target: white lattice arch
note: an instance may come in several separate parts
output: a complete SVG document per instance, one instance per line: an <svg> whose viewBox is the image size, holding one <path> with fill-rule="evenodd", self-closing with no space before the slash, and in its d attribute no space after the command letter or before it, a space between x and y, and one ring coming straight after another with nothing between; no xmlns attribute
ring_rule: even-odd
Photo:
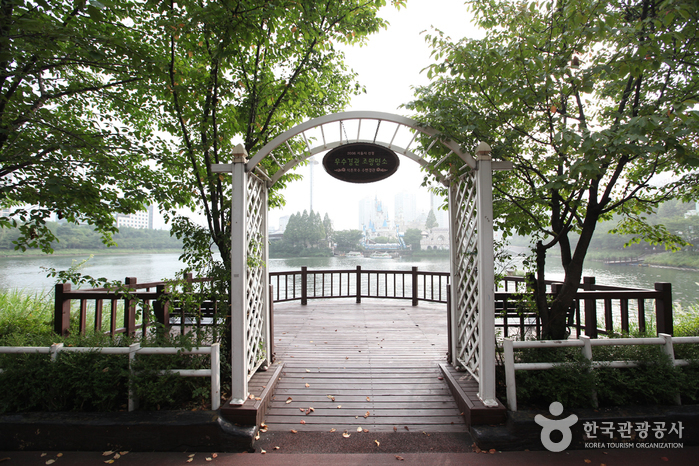
<svg viewBox="0 0 699 466"><path fill-rule="evenodd" d="M232 404L241 405L248 395L247 382L259 366L269 364L266 357L270 356L268 271L256 263L267 264L267 190L289 171L312 156L345 144L360 142L381 145L424 166L429 163L416 150L427 154L436 143L447 148L445 155L430 167L442 183L449 187L451 251L452 314L451 321L453 363L468 370L479 382L479 396L486 405L498 405L495 396L495 368L493 247L492 220L492 169L497 163L491 162L489 146L482 144L477 148L475 158L461 149L458 144L441 137L438 132L406 117L380 112L347 112L320 117L299 125L279 135L269 142L248 161L243 157L236 157L235 163L215 166L214 172L230 172L233 178L231 231L232 377ZM441 165L454 153L465 163L456 173ZM265 171L259 163L266 158L270 160Z"/></svg>
<svg viewBox="0 0 699 466"><path fill-rule="evenodd" d="M476 168L476 160L469 154L461 150L458 144L452 141L440 139L438 132L411 119L402 116L380 112L361 112L357 111L334 114L320 117L299 125L281 134L268 143L254 155L246 165L248 173L254 170L274 185L283 175L308 158L348 143L361 142L372 143L383 146L416 162L422 166L426 166L428 162L412 148L418 146L418 135L423 134L432 138L432 142L425 151L426 152L435 144L440 143L448 149L448 153L435 167L440 168L441 163L453 154L457 155L472 169ZM266 157L271 159L280 169L269 176L257 165ZM283 163L273 153L280 149L293 156L290 161ZM296 140L304 150L295 152L290 142Z"/></svg>

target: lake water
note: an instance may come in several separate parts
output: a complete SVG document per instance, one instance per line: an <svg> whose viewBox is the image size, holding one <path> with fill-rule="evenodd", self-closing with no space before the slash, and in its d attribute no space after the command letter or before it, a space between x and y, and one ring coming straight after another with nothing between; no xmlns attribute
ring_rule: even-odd
<svg viewBox="0 0 699 466"><path fill-rule="evenodd" d="M667 268L609 265L590 261L585 268L584 276L594 276L598 284L652 289L655 282L670 282L673 287L673 301L686 305L699 302L699 271ZM104 277L110 280L123 280L126 276L137 277L139 282L151 282L173 277L183 266L176 253L166 254L111 255L94 256L81 268L82 273L96 277ZM42 267L63 270L89 257L88 255L75 256L32 256L0 258L0 289L19 289L28 292L51 291L55 282ZM329 257L321 258L269 259L269 267L271 271L299 270L303 265L311 269L354 269L358 265L365 269L392 270L410 270L413 265L424 271L449 271L449 261L445 258L419 259L384 259ZM563 279L563 270L556 262L557 258L549 258L547 266L547 279L558 280Z"/></svg>

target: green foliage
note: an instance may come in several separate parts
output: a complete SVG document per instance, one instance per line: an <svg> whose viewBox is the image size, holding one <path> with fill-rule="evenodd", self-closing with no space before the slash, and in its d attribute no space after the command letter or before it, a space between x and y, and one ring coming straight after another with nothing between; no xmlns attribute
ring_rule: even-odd
<svg viewBox="0 0 699 466"><path fill-rule="evenodd" d="M668 356L664 354L661 347L654 345L605 346L593 347L593 360L603 364L593 369L578 348L531 349L516 352L517 362L546 362L561 363L553 370L517 371L517 400L520 405L545 409L553 401L558 401L568 408L592 408L592 394L594 389L599 407L642 405L675 404L676 396L680 393L683 404L693 404L699 402L699 345L675 345L675 359L687 359L692 361L689 367L674 367ZM639 361L638 367L616 368L604 366L607 361ZM499 396L504 396L504 385L501 379ZM503 372L499 371L497 376L504 377Z"/></svg>
<svg viewBox="0 0 699 466"><path fill-rule="evenodd" d="M139 31L127 26L132 10L141 3L133 1L107 2L98 10L91 2L54 1L50 3L9 0L3 2L0 12L0 56L0 208L12 208L13 217L0 217L0 227L18 230L17 249L38 248L49 253L56 238L45 223L53 212L72 223L87 222L96 228L105 244L111 244L110 234L116 233L113 213L132 213L146 208L152 193L162 179L147 162L151 154L150 147L160 145L149 124L144 124L151 116L148 95L138 91L143 78L153 71L151 54L144 45Z"/></svg>
<svg viewBox="0 0 699 466"><path fill-rule="evenodd" d="M421 251L421 246L420 242L422 238L422 234L421 230L417 229L408 229L405 233L403 238L405 243L410 246L413 251Z"/></svg>
<svg viewBox="0 0 699 466"><path fill-rule="evenodd" d="M590 370L590 363L582 355L579 350L570 348L550 349L544 349L523 351L521 362L561 362L560 366L553 369L542 371L517 371L517 402L522 405L547 406L554 401L558 401L566 407L592 407L592 391L595 380L594 375Z"/></svg>
<svg viewBox="0 0 699 466"><path fill-rule="evenodd" d="M77 225L65 223L60 224L47 221L46 226L56 238L51 248L56 251L76 249L87 250L103 250L109 247L103 243L101 235L88 225ZM112 235L113 246L122 249L140 249L149 250L182 249L182 242L170 236L170 231L141 229L125 227L121 227L118 232ZM14 250L20 234L19 230L0 230L0 250Z"/></svg>
<svg viewBox="0 0 699 466"><path fill-rule="evenodd" d="M425 227L428 230L430 230L439 226L439 225L436 220L436 217L433 210L429 210L431 211L429 212L426 220Z"/></svg>
<svg viewBox="0 0 699 466"><path fill-rule="evenodd" d="M324 244L327 237L324 224L321 220L320 214L313 211L309 214L305 209L302 213L292 214L290 217L283 235L283 241L288 246L296 247L299 246L303 249L320 247Z"/></svg>
<svg viewBox="0 0 699 466"><path fill-rule="evenodd" d="M546 252L557 247L566 274L562 291L549 307L538 301L545 331L557 339L565 336L564 318L581 277L583 263L597 224L617 213L625 218L620 231L660 243L683 244L665 228L649 226L645 218L664 200L690 193L698 185L694 171L699 162L696 139L699 134L699 113L693 110L699 90L699 76L696 70L699 5L689 0L638 0L628 1L557 0L536 6L535 2L495 0L467 2L479 26L486 30L485 38L453 41L439 31L427 36L436 62L427 70L432 84L417 89L416 100L407 106L420 114L425 122L468 149L485 140L491 145L493 158L513 161L514 171L494 173L494 224L508 234L534 237L538 280L543 283ZM649 181L668 174L680 180L660 186ZM463 164L456 158L450 159L453 170ZM569 234L580 233L574 247ZM443 154L433 153L435 164Z"/></svg>
<svg viewBox="0 0 699 466"><path fill-rule="evenodd" d="M358 230L343 230L334 232L333 236L333 240L337 246L337 250L348 252L353 251L357 251L361 249L360 242L363 237L362 231Z"/></svg>
<svg viewBox="0 0 699 466"><path fill-rule="evenodd" d="M0 292L0 340L10 334L31 335L51 335L53 331L53 304L52 297L47 294L39 294L29 295L16 290L12 290L5 292Z"/></svg>
<svg viewBox="0 0 699 466"><path fill-rule="evenodd" d="M663 353L661 347L637 345L639 346L599 347L592 349L595 360L605 361L618 360L641 361L638 367L621 369L604 367L595 368L596 386L598 399L601 406L655 405L660 404L674 404L675 397L685 382L682 369L673 366L668 356Z"/></svg>

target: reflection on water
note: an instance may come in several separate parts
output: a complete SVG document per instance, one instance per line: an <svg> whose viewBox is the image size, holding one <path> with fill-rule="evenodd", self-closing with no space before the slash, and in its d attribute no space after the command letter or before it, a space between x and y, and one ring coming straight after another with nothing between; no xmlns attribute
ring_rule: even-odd
<svg viewBox="0 0 699 466"><path fill-rule="evenodd" d="M674 301L686 305L699 301L699 271L667 268L609 265L597 262L587 262L583 276L595 276L597 284L653 289L655 282L672 282ZM122 280L126 277L136 277L141 282L151 282L173 277L183 266L177 253L164 254L112 255L94 256L81 271L94 277L104 277L110 280ZM47 278L42 266L64 271L74 263L87 259L90 255L70 256L33 256L0 258L0 289L21 289L31 292L49 290L53 287L54 279ZM449 272L449 258L411 259L382 259L335 257L310 258L270 259L268 263L270 271L294 270L306 266L310 269L355 269L358 264L365 270L410 270L413 265L424 271ZM548 279L559 280L563 278L563 269L552 257L547 264Z"/></svg>

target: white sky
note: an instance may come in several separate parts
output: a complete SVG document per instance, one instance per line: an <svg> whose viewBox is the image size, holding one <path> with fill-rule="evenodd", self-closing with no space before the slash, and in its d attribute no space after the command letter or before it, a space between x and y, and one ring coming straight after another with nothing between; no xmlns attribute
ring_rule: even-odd
<svg viewBox="0 0 699 466"><path fill-rule="evenodd" d="M392 6L384 7L379 15L390 22L389 28L370 37L368 44L363 47L344 48L347 63L358 75L359 82L366 87L366 94L355 97L347 111L378 111L409 116L406 111L398 108L413 99L412 87L429 83L426 74L421 72L430 62L430 50L425 42L425 36L421 33L434 27L443 31L454 40L467 36L474 37L480 32L469 23L469 14L463 0L408 0L407 7L398 11ZM401 163L398 172L388 179L376 183L358 184L342 182L327 175L321 164L314 167L313 210L323 215L328 212L336 230L358 229L358 203L362 198L378 196L388 208L390 219L394 218L393 198L395 193L405 191L418 191L418 211L429 209L429 192L420 186L424 177L418 164L400 155ZM269 228L277 228L279 217L310 209L310 167L298 167L297 172L304 176L304 180L292 183L283 193L287 201L287 206L269 211ZM319 163L323 156L316 156Z"/></svg>

